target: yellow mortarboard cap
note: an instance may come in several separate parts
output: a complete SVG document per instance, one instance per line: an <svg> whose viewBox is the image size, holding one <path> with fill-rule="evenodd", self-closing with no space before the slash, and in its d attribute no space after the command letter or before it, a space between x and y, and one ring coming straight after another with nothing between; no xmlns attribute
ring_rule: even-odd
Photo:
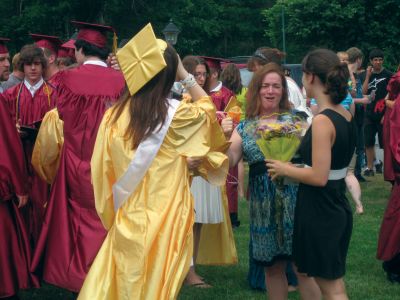
<svg viewBox="0 0 400 300"><path fill-rule="evenodd" d="M131 95L133 95L162 70L167 66L163 56L164 52L167 47L166 42L156 38L150 23L149 23L138 33L122 48L117 53L117 58L127 84Z"/></svg>

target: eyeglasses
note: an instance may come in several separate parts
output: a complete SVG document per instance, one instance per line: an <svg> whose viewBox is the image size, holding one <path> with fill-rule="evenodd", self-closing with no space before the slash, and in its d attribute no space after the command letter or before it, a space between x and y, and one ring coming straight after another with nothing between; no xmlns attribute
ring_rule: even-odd
<svg viewBox="0 0 400 300"><path fill-rule="evenodd" d="M194 77L197 79L202 78L200 77L207 78L208 77L208 73L204 72L206 73L194 73Z"/></svg>

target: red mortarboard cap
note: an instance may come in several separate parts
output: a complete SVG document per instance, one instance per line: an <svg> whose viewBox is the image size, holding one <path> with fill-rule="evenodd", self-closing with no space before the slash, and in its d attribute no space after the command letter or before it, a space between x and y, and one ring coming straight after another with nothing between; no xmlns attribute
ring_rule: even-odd
<svg viewBox="0 0 400 300"><path fill-rule="evenodd" d="M60 46L63 48L74 49L75 49L75 40L71 39L69 40Z"/></svg>
<svg viewBox="0 0 400 300"><path fill-rule="evenodd" d="M205 56L199 56L204 59L207 64L209 68L213 68L219 70L221 70L221 62L228 62L228 60L220 58L209 57Z"/></svg>
<svg viewBox="0 0 400 300"><path fill-rule="evenodd" d="M35 44L39 47L48 49L54 53L57 54L57 52L62 42L57 36L51 36L39 34L34 34L30 33L30 36L35 40Z"/></svg>
<svg viewBox="0 0 400 300"><path fill-rule="evenodd" d="M5 42L7 42L11 40L7 38L0 37L0 54L4 54L8 53L8 50L5 44Z"/></svg>
<svg viewBox="0 0 400 300"><path fill-rule="evenodd" d="M87 23L78 21L71 21L79 30L76 40L77 39L83 40L100 48L104 48L107 44L107 40L106 33L107 31L114 32L114 36L115 35L115 31L112 27L103 25Z"/></svg>

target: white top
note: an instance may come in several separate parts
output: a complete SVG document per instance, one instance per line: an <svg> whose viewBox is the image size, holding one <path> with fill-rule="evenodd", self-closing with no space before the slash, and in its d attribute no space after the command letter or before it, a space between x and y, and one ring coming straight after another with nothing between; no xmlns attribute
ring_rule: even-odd
<svg viewBox="0 0 400 300"><path fill-rule="evenodd" d="M222 86L222 82L220 81L218 81L218 85L213 89L209 92L217 92L221 90Z"/></svg>
<svg viewBox="0 0 400 300"><path fill-rule="evenodd" d="M98 60L88 60L84 62L83 65L89 64L94 65L105 67L108 67L106 63L104 61Z"/></svg>
<svg viewBox="0 0 400 300"><path fill-rule="evenodd" d="M41 78L37 83L32 86L25 78L24 83L24 84L28 90L29 90L33 98L37 90L41 87L44 82L43 78Z"/></svg>

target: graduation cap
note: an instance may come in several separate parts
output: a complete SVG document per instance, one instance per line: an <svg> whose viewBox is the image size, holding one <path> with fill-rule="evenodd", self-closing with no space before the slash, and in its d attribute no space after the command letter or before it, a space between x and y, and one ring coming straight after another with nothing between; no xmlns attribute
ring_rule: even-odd
<svg viewBox="0 0 400 300"><path fill-rule="evenodd" d="M122 48L117 53L117 58L127 84L131 95L133 95L149 81L167 66L163 56L164 52L167 47L167 43L160 39L156 39L151 24L149 23L138 33Z"/></svg>
<svg viewBox="0 0 400 300"><path fill-rule="evenodd" d="M0 37L0 54L5 54L10 52L8 50L5 43L11 40L7 38Z"/></svg>
<svg viewBox="0 0 400 300"><path fill-rule="evenodd" d="M30 33L29 35L32 37L38 47L49 49L53 53L57 54L58 50L62 43L62 41L56 36L51 36L40 34L34 34Z"/></svg>
<svg viewBox="0 0 400 300"><path fill-rule="evenodd" d="M87 42L100 48L105 48L107 44L107 39L106 32L113 32L113 53L117 48L117 38L116 34L115 29L109 26L89 23L77 21L71 21L71 23L75 25L79 30L76 39L79 40L83 40Z"/></svg>
<svg viewBox="0 0 400 300"><path fill-rule="evenodd" d="M61 45L62 48L75 49L75 40L71 39Z"/></svg>
<svg viewBox="0 0 400 300"><path fill-rule="evenodd" d="M203 56L199 56L204 59L209 68L218 69L216 70L220 70L222 69L221 64L223 62L228 62L230 61L225 59L219 58Z"/></svg>
<svg viewBox="0 0 400 300"><path fill-rule="evenodd" d="M40 120L28 125L21 125L19 128L21 138L25 140L26 139L30 140L35 141L42 122L42 120Z"/></svg>

